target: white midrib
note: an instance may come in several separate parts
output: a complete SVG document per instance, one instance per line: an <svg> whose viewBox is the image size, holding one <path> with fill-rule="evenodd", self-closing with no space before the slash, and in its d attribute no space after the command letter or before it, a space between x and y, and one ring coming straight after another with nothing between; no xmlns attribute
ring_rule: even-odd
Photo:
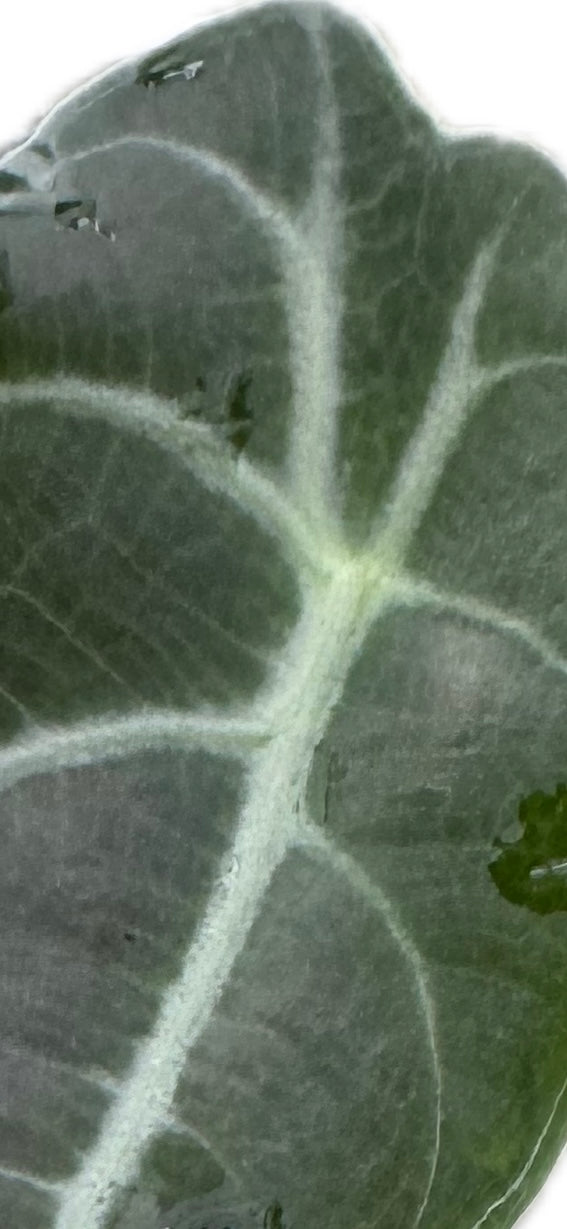
<svg viewBox="0 0 567 1229"><path fill-rule="evenodd" d="M302 619L286 647L269 693L258 698L266 704L271 739L251 754L247 794L228 858L232 869L212 891L207 912L189 949L178 978L166 991L152 1034L139 1045L133 1062L101 1124L98 1138L72 1179L62 1186L54 1229L105 1229L119 1191L134 1180L149 1143L167 1124L177 1084L191 1050L203 1034L261 908L271 879L291 847L312 841L300 809L313 753L323 734L350 667L371 623L395 595L437 601L435 591L404 581L404 557L467 418L475 396L518 371L565 362L553 356L534 356L487 371L478 366L474 343L475 324L491 273L499 237L484 245L468 274L448 344L419 426L403 459L383 517L375 525L370 558L356 560L341 553L335 520L338 503L335 463L336 423L340 403L341 213L337 194L338 128L320 16L312 9L313 37L322 71L320 141L311 197L302 216L293 219L231 164L207 152L156 138L126 136L100 146L100 154L123 145L145 143L161 154L192 162L237 194L273 239L285 286L295 409L285 487L273 482L255 466L227 455L206 428L178 422L175 407L148 393L98 387L70 378L0 387L0 404L26 404L54 393L61 409L109 418L116 425L141 430L161 446L180 453L205 485L224 493L273 532L295 562L304 600ZM387 905L386 917L415 973L435 1057L433 1026L426 983L414 951ZM429 1198L439 1151L440 1070L433 1062L437 1078L435 1149L428 1181L414 1226L418 1226ZM72 754L86 756L92 731L77 731ZM522 1182L537 1152L538 1144L525 1170L478 1225ZM98 151L94 147L59 161L77 161ZM210 728L216 739L229 732L230 718L223 735L222 722ZM43 750L51 761L60 751L47 742ZM508 621L511 631L524 635L523 624ZM474 608L478 617L493 618L493 612ZM371 893L375 905L383 905L375 887ZM239 734L255 736L254 723ZM22 747L22 765L32 752ZM166 722L178 728L175 713Z"/></svg>
<svg viewBox="0 0 567 1229"><path fill-rule="evenodd" d="M246 798L229 857L233 869L213 890L206 913L189 950L178 978L167 990L152 1033L139 1047L130 1070L101 1125L97 1143L84 1157L83 1164L61 1193L55 1229L103 1229L120 1192L136 1178L143 1155L151 1140L164 1128L187 1057L205 1029L260 910L273 875L293 844L302 844L303 826L301 807L314 750L322 736L357 651L375 614L378 577L354 559L351 563L338 562L333 575L313 588L297 629L289 643L272 689L272 708L277 712L276 729L270 744L253 756ZM383 595L386 603L391 582L383 577Z"/></svg>

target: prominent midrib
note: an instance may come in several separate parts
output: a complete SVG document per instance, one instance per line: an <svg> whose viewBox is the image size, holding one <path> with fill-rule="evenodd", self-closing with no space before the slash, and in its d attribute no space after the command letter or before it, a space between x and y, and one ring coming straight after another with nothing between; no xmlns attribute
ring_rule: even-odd
<svg viewBox="0 0 567 1229"><path fill-rule="evenodd" d="M233 869L217 883L197 934L191 940L178 979L167 989L152 1034L140 1044L131 1067L103 1121L97 1141L85 1155L77 1173L62 1189L55 1229L103 1229L121 1191L135 1180L148 1143L164 1128L186 1060L206 1028L236 960L243 949L275 871L302 833L302 803L314 749L324 732L350 666L366 633L368 620L376 617L376 576L354 561L338 564L332 576L311 589L301 619L284 652L266 702L274 715L276 732L269 744L253 755L246 797L227 862ZM385 600L390 587L384 578L383 589Z"/></svg>

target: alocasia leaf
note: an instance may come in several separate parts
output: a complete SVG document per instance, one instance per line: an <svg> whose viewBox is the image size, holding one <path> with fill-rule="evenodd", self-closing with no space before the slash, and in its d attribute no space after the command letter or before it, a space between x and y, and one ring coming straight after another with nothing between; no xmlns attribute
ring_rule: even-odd
<svg viewBox="0 0 567 1229"><path fill-rule="evenodd" d="M370 33L339 12L316 4L271 5L215 21L138 62L117 68L66 99L2 165L0 184L0 727L1 832L0 895L0 1222L17 1229L508 1229L540 1185L567 1133L567 898L564 886L567 663L567 193L559 171L531 149L487 139L454 140L441 135L407 95Z"/></svg>

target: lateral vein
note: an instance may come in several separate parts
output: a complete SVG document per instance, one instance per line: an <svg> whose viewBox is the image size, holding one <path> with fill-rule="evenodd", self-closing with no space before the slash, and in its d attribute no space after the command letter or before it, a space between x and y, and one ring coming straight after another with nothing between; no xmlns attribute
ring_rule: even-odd
<svg viewBox="0 0 567 1229"><path fill-rule="evenodd" d="M23 589L12 584L0 585L0 598L13 596L19 599L38 613L46 622L59 631L72 647L84 656L104 674L113 679L118 685L141 702L143 697L120 675L108 664L100 653L86 643L71 630L66 623L56 617L43 603Z"/></svg>
<svg viewBox="0 0 567 1229"><path fill-rule="evenodd" d="M492 274L502 235L500 228L495 236L481 247L468 273L461 298L455 310L449 339L427 399L421 423L412 437L404 454L390 495L373 531L374 551L401 567L405 556L432 498L473 406L482 390L482 370L477 361L475 343L476 323Z"/></svg>
<svg viewBox="0 0 567 1229"><path fill-rule="evenodd" d="M413 1229L418 1229L427 1206L436 1173L440 1149L442 1086L442 1077L437 1037L435 1008L422 956L397 914L394 906L380 885L371 879L358 864L354 858L342 850L312 823L306 822L303 827L299 843L305 848L323 856L373 908L379 912L409 965L416 986L418 998L425 1023L429 1046L435 1093L435 1112L434 1137L431 1163L424 1194L413 1223Z"/></svg>
<svg viewBox="0 0 567 1229"><path fill-rule="evenodd" d="M479 377L480 391L485 392L489 391L498 384L522 374L526 374L553 369L567 371L567 357L559 355L531 354L501 362L493 366L484 366Z"/></svg>
<svg viewBox="0 0 567 1229"><path fill-rule="evenodd" d="M277 535L286 554L295 564L301 580L327 566L320 543L275 480L241 456L237 458L211 425L181 419L178 402L123 385L109 385L69 376L59 375L49 378L14 382L0 381L0 405L8 408L49 401L55 411L86 418L103 419L121 429L138 433L172 454L211 491L221 494L234 501L243 513L251 515L270 533Z"/></svg>
<svg viewBox="0 0 567 1229"><path fill-rule="evenodd" d="M93 145L87 148L59 157L55 169L85 160L94 155L112 153L115 149L141 147L196 166L210 176L222 180L239 197L245 200L251 211L271 229L280 242L289 247L295 245L296 235L294 224L284 209L266 192L258 188L228 159L221 157L204 148L149 135L126 134L110 141Z"/></svg>
<svg viewBox="0 0 567 1229"><path fill-rule="evenodd" d="M293 497L309 523L320 537L339 536L335 469L337 425L341 396L340 341L343 300L340 274L344 255L344 219L339 197L341 149L336 99L334 93L331 68L321 12L316 7L309 13L315 62L320 72L317 136L311 190L298 219L298 240L283 271L290 333L290 357L293 392L293 416L288 458L289 482Z"/></svg>
<svg viewBox="0 0 567 1229"><path fill-rule="evenodd" d="M0 790L11 788L19 781L44 773L126 758L143 751L177 748L201 747L219 754L247 755L270 736L266 726L252 717L194 713L172 710L147 708L130 715L114 717L110 715L65 727L40 728L0 750Z"/></svg>
<svg viewBox="0 0 567 1229"><path fill-rule="evenodd" d="M480 1229L487 1221L493 1212L505 1204L512 1195L518 1191L534 1164L551 1127L557 1111L567 1089L567 1080L566 1078L554 1102L550 1114L525 1165L516 1178L501 1196L489 1206L481 1218L476 1221L472 1229Z"/></svg>
<svg viewBox="0 0 567 1229"><path fill-rule="evenodd" d="M526 619L471 596L461 595L441 589L425 581L409 577L395 578L392 584L390 598L393 605L397 604L412 608L427 605L454 612L521 640L538 655L546 666L567 676L567 661L550 641Z"/></svg>
<svg viewBox="0 0 567 1229"><path fill-rule="evenodd" d="M102 1229L121 1189L135 1179L144 1152L170 1113L178 1082L190 1052L206 1028L260 908L273 874L299 835L301 821L296 804L305 792L314 746L322 734L365 630L358 615L364 595L364 574L354 566L339 569L333 578L313 587L302 616L273 673L271 692L266 700L275 727L273 737L252 756L247 795L228 857L231 869L217 881L198 932L189 945L179 975L166 990L152 1032L140 1045L115 1099L103 1117L98 1138L63 1191L54 1229Z"/></svg>
<svg viewBox="0 0 567 1229"><path fill-rule="evenodd" d="M2 1167L0 1169L0 1179L3 1179L28 1186L33 1189L43 1193L55 1196L60 1193L63 1188L63 1183L50 1182L23 1171L18 1171Z"/></svg>

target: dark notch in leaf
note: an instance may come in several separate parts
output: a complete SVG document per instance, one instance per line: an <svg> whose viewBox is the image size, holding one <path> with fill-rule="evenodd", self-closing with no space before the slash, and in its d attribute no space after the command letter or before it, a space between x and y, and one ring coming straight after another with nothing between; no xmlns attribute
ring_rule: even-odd
<svg viewBox="0 0 567 1229"><path fill-rule="evenodd" d="M249 440L253 425L253 414L249 405L249 389L252 382L251 372L245 371L236 375L232 380L228 389L226 403L226 416L229 428L229 439L234 448L240 453Z"/></svg>
<svg viewBox="0 0 567 1229"><path fill-rule="evenodd" d="M78 198L56 201L54 212L56 219L63 225L71 228L78 229L81 222L93 222L96 215L96 202L93 200L83 200Z"/></svg>
<svg viewBox="0 0 567 1229"><path fill-rule="evenodd" d="M329 815L330 806L333 790L338 785L347 777L347 768L341 764L339 754L335 751L331 751L328 760L325 792L324 799L324 805L323 822L327 822Z"/></svg>
<svg viewBox="0 0 567 1229"><path fill-rule="evenodd" d="M176 50L172 50L144 60L140 66L136 78L136 84L143 84L146 88L157 86L174 79L188 81L194 80L204 67L204 60L189 61Z"/></svg>
<svg viewBox="0 0 567 1229"><path fill-rule="evenodd" d="M489 866L489 872L501 895L513 903L525 906L540 914L567 910L567 785L559 783L554 794L535 793L520 801L518 816L524 832L517 841L507 843L497 838L494 843L501 853Z"/></svg>
<svg viewBox="0 0 567 1229"><path fill-rule="evenodd" d="M17 174L4 169L0 169L0 194L9 194L13 192L24 192L28 190L29 186L25 178Z"/></svg>
<svg viewBox="0 0 567 1229"><path fill-rule="evenodd" d="M30 150L35 154L49 162L53 162L55 158L55 153L52 147L47 142L39 141L40 142L35 142L30 146Z"/></svg>
<svg viewBox="0 0 567 1229"><path fill-rule="evenodd" d="M36 192L48 192L52 191L55 163L55 154L50 145L40 141L30 145L27 143L21 148L11 152L1 159L0 180L0 194Z"/></svg>
<svg viewBox="0 0 567 1229"><path fill-rule="evenodd" d="M116 236L114 231L106 225L99 222L96 210L96 201L88 199L73 198L55 202L54 214L56 223L61 229L80 230L91 230L114 242Z"/></svg>
<svg viewBox="0 0 567 1229"><path fill-rule="evenodd" d="M285 1229L283 1218L283 1208L277 1200L266 1211L263 1224L263 1229Z"/></svg>
<svg viewBox="0 0 567 1229"><path fill-rule="evenodd" d="M14 302L14 296L10 272L8 251L2 250L0 253L0 313Z"/></svg>

